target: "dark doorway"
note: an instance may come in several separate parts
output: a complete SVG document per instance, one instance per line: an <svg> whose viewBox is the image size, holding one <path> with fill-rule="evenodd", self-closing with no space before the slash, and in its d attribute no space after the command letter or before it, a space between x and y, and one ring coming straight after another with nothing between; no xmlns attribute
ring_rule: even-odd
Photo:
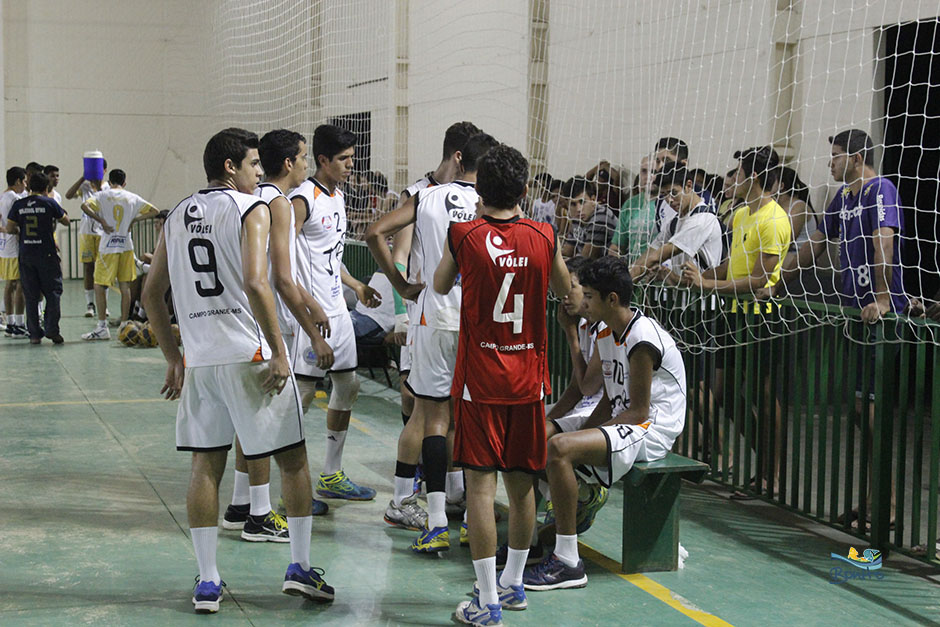
<svg viewBox="0 0 940 627"><path fill-rule="evenodd" d="M905 287L909 294L932 299L940 290L940 271L938 267L940 224L938 217L938 198L940 194L940 17L885 27L881 30L884 55L884 102L885 118L883 174L895 183L904 206L905 234L902 253Z"/></svg>
<svg viewBox="0 0 940 627"><path fill-rule="evenodd" d="M356 135L357 139L354 160L354 172L359 173L365 173L371 171L371 112L363 112L338 116L330 118L329 123L350 131Z"/></svg>

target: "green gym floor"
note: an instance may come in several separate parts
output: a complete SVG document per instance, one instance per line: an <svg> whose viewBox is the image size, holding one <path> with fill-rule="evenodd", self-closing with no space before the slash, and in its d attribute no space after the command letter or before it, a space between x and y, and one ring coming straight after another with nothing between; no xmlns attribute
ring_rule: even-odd
<svg viewBox="0 0 940 627"><path fill-rule="evenodd" d="M165 370L160 349L123 348L117 341L88 343L79 338L93 324L81 316L84 306L80 281L68 281L63 299L63 347L0 338L0 370L3 380L0 414L0 625L277 624L307 621L335 625L451 625L454 606L467 598L474 578L468 550L459 548L454 525L451 551L441 557L415 556L408 549L414 533L388 527L381 519L390 495L396 442L401 423L396 392L365 378L345 452L344 467L353 480L378 488L376 501L365 503L332 502L329 515L314 520L313 563L326 569L326 580L336 588L336 602L322 607L279 592L289 557L289 545L241 542L236 532L220 532L219 569L229 588L218 616L193 615L190 594L197 567L186 525L185 496L190 457L174 449L175 405L158 396ZM580 590L529 593L529 610L503 614L506 625L725 625L940 624L940 588L936 572L923 564L892 555L881 571L883 579L829 584L830 552L846 555L854 539L760 501L734 502L720 486L684 486L680 540L690 555L682 571L628 576L618 575L622 494L616 487L593 528L581 537L590 585ZM322 458L325 402L306 415L308 446L314 475ZM232 480L228 471L221 486L222 509L231 496ZM281 492L274 472L272 500Z"/></svg>

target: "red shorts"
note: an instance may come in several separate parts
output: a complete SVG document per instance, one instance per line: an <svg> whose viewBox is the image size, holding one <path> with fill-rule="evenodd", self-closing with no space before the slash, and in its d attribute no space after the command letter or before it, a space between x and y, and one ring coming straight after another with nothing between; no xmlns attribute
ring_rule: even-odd
<svg viewBox="0 0 940 627"><path fill-rule="evenodd" d="M512 405L489 404L455 399L455 434L453 460L455 466L479 470L520 471L531 473L541 472L545 469L547 451L544 404L540 401L528 404Z"/></svg>

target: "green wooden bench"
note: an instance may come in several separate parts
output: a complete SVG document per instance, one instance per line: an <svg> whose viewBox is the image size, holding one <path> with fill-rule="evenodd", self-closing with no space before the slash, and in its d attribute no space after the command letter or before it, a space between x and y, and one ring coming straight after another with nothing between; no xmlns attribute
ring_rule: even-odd
<svg viewBox="0 0 940 627"><path fill-rule="evenodd" d="M665 458L656 461L636 463L622 479L624 490L622 550L621 571L626 574L662 571L676 571L678 566L679 520L679 498L681 479L701 483L710 469L707 464L669 452Z"/></svg>

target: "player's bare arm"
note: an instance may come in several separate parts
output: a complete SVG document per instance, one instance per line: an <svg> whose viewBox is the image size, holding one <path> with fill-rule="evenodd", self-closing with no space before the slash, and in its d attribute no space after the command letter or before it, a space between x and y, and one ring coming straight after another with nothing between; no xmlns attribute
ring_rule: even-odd
<svg viewBox="0 0 940 627"><path fill-rule="evenodd" d="M566 266L561 249L556 239L555 254L552 263L552 268L549 282L553 292L557 298L562 299L571 291L571 284L570 275Z"/></svg>
<svg viewBox="0 0 940 627"><path fill-rule="evenodd" d="M182 357L170 325L170 313L164 296L171 287L168 269L166 246L163 233L161 233L153 257L142 295L142 300L148 313L148 319L155 334L160 348L168 364L165 380L160 392L168 400L178 400L183 384L185 371Z"/></svg>
<svg viewBox="0 0 940 627"><path fill-rule="evenodd" d="M722 280L705 278L693 262L685 262L682 271L682 279L684 284L703 291L714 291L724 295L736 295L744 293L754 293L758 290L765 287L779 260L779 255L761 253L755 263L750 275L736 279Z"/></svg>
<svg viewBox="0 0 940 627"><path fill-rule="evenodd" d="M81 177L66 191L65 198L70 200L76 198L79 192L81 185L85 181L84 177Z"/></svg>
<svg viewBox="0 0 940 627"><path fill-rule="evenodd" d="M270 202L271 223L270 254L275 288L283 299L285 304L311 340L312 347L317 357L317 366L325 370L333 365L333 351L326 342L303 297L295 279L291 276L290 239L295 236L291 232L290 212L294 209L286 198L279 196Z"/></svg>
<svg viewBox="0 0 940 627"><path fill-rule="evenodd" d="M633 350L629 358L629 372L628 385L630 406L625 410L607 422L607 425L623 424L638 425L649 420L651 392L651 385L655 360L654 350L647 345L638 344Z"/></svg>
<svg viewBox="0 0 940 627"><path fill-rule="evenodd" d="M137 216L133 219L131 223L132 225L139 222L155 217L159 212L157 208L151 205L146 205Z"/></svg>
<svg viewBox="0 0 940 627"><path fill-rule="evenodd" d="M107 224L99 214L91 208L87 202L81 205L81 210L93 220L101 225L105 233L114 233L114 228Z"/></svg>
<svg viewBox="0 0 940 627"><path fill-rule="evenodd" d="M370 225L366 231L365 240L372 254L381 269L389 279L394 289L406 300L415 300L425 286L421 283L410 284L396 267L392 252L386 244L386 239L415 222L416 218L416 203L414 197L408 197L399 208L383 216L376 222Z"/></svg>
<svg viewBox="0 0 940 627"><path fill-rule="evenodd" d="M672 243L667 243L657 249L649 248L644 252L630 268L631 278L637 279L645 275L656 266L676 255L679 251Z"/></svg>
<svg viewBox="0 0 940 627"><path fill-rule="evenodd" d="M444 295L448 294L455 285L458 272L458 267L449 246L445 246L441 260L435 272L433 279L433 289L440 294Z"/></svg>
<svg viewBox="0 0 940 627"><path fill-rule="evenodd" d="M861 316L862 320L867 323L872 323L877 321L886 313L890 311L891 298L889 288L891 281L893 269L887 260L893 259L894 239L895 230L889 227L881 227L874 231L872 238L874 258L871 270L875 291L875 301L867 305L862 309Z"/></svg>
<svg viewBox="0 0 940 627"><path fill-rule="evenodd" d="M262 389L267 393L276 394L283 388L290 376L287 354L276 318L274 298L268 278L267 248L270 231L270 213L267 204L258 204L244 219L241 245L244 288L254 315L272 351L267 378L262 383Z"/></svg>
<svg viewBox="0 0 940 627"><path fill-rule="evenodd" d="M341 270L341 282L354 290L359 301L367 307L372 308L378 307L381 303L381 294L373 288L353 277L343 267Z"/></svg>
<svg viewBox="0 0 940 627"><path fill-rule="evenodd" d="M605 390L600 400L585 423L581 426L581 430L599 427L609 422L612 417L612 410L610 401Z"/></svg>
<svg viewBox="0 0 940 627"><path fill-rule="evenodd" d="M583 396L591 396L603 387L603 377L602 366L599 354L596 349L596 342L595 349L579 380L580 390Z"/></svg>

